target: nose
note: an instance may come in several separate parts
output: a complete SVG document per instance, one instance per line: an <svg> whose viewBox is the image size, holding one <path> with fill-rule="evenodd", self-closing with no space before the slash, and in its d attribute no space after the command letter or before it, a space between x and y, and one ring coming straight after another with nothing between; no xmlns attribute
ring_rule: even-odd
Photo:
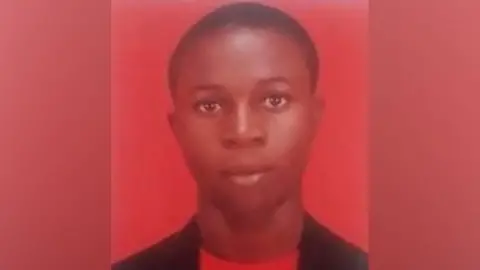
<svg viewBox="0 0 480 270"><path fill-rule="evenodd" d="M230 114L225 121L225 128L222 140L223 146L228 149L262 147L266 142L265 127L261 120L261 116L257 115L247 106L240 106Z"/></svg>

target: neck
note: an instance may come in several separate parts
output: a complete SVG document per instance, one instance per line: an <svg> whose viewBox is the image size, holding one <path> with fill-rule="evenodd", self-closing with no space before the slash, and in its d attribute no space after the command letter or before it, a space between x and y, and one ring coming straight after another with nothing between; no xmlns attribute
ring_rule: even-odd
<svg viewBox="0 0 480 270"><path fill-rule="evenodd" d="M299 198L294 198L282 204L268 214L263 216L258 220L245 222L240 226L234 222L230 222L228 217L212 204L208 203L200 204L198 211L197 220L202 235L203 243L203 248L212 254L230 261L243 262L255 262L268 260L295 251L300 241L303 225L303 221L304 215L303 206ZM254 223L249 226L248 222Z"/></svg>

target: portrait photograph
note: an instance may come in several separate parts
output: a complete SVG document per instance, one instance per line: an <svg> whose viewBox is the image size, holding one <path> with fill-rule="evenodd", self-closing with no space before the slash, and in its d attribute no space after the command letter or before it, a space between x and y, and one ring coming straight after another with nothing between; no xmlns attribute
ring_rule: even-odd
<svg viewBox="0 0 480 270"><path fill-rule="evenodd" d="M368 135L367 108L368 92L368 2L361 0L247 1L113 0L111 24L111 161L111 265L114 270L368 270Z"/></svg>

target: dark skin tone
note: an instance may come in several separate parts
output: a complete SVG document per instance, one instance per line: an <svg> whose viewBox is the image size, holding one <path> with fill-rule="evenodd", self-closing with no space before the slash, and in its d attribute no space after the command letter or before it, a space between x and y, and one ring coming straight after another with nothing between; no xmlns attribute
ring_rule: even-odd
<svg viewBox="0 0 480 270"><path fill-rule="evenodd" d="M173 91L174 112L169 116L172 129L184 155L187 164L197 183L198 191L198 204L197 219L203 239L203 247L211 253L228 260L240 262L254 262L268 260L295 250L300 240L304 212L301 197L301 180L307 161L321 111L320 100L314 94L302 49L296 42L281 33L272 30L231 27L214 31L194 41L181 57L176 87Z"/></svg>

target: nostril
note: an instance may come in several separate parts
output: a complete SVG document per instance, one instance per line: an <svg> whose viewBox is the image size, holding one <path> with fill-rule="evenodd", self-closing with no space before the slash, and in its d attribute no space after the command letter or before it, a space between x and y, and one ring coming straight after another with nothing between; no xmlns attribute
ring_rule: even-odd
<svg viewBox="0 0 480 270"><path fill-rule="evenodd" d="M235 140L229 139L224 139L223 142L223 146L226 148L233 148L235 147L237 143L236 144Z"/></svg>

